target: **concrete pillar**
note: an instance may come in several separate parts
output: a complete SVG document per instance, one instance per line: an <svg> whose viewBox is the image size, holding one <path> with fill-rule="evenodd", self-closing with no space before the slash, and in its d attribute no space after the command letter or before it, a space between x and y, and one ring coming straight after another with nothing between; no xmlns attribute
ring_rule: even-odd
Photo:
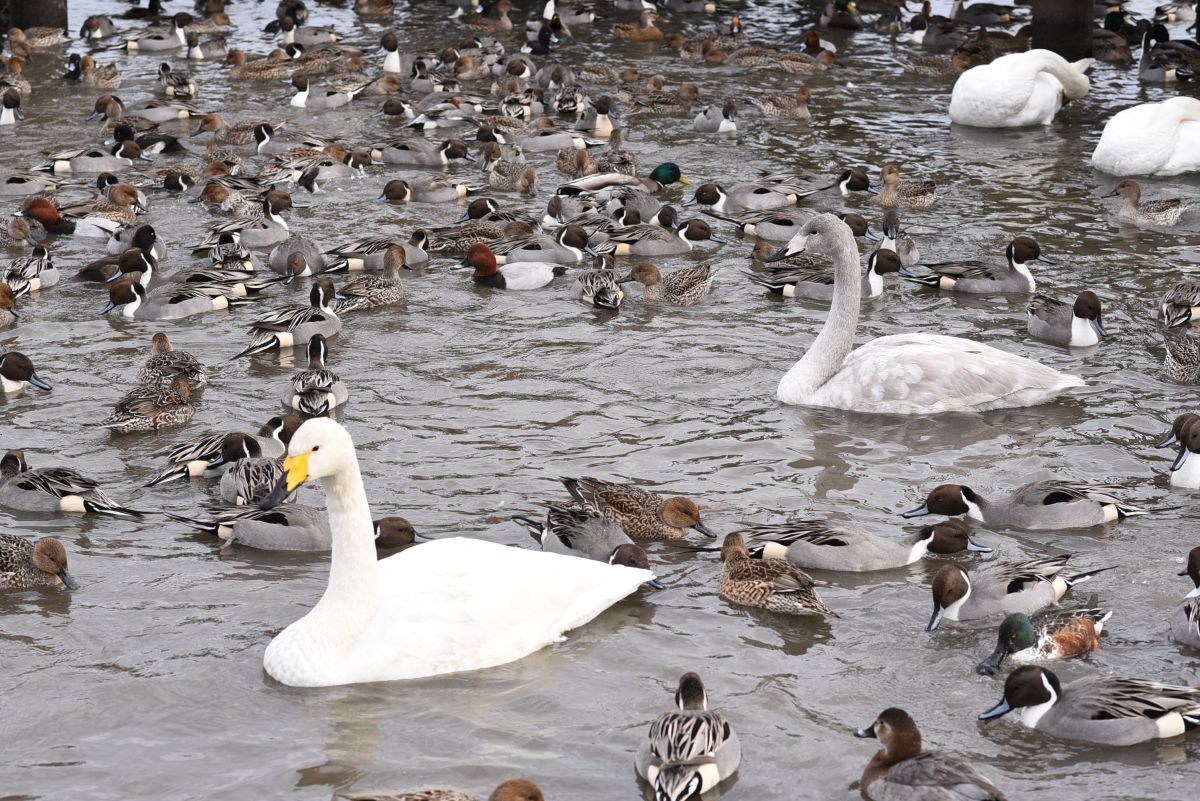
<svg viewBox="0 0 1200 801"><path fill-rule="evenodd" d="M60 28L66 31L68 23L68 0L8 0L8 24L15 27L26 28L42 26Z"/></svg>
<svg viewBox="0 0 1200 801"><path fill-rule="evenodd" d="M1094 0L1033 0L1032 47L1054 51L1070 62L1092 56L1092 32L1096 24L1093 11Z"/></svg>

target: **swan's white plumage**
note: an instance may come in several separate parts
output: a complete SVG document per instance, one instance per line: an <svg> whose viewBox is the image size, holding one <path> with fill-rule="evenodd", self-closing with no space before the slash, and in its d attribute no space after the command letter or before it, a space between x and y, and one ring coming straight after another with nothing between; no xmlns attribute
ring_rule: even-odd
<svg viewBox="0 0 1200 801"><path fill-rule="evenodd" d="M324 686L418 678L490 667L513 661L561 639L564 632L585 624L654 576L648 571L464 538L450 538L421 544L383 560L376 560L373 527L350 436L334 421L318 417L299 427L288 449L293 456L310 452L309 475L323 479L328 499L333 545L329 584L318 605L271 640L264 655L264 668L274 679L291 686Z"/></svg>
<svg viewBox="0 0 1200 801"><path fill-rule="evenodd" d="M1081 379L987 345L956 337L916 333L879 337L850 352L839 371L805 400L785 398L786 375L778 396L783 402L875 413L904 414L929 414L950 411L980 411L1036 405L1049 400L1066 388L1085 384Z"/></svg>
<svg viewBox="0 0 1200 801"><path fill-rule="evenodd" d="M1021 127L1050 124L1062 106L1064 95L1073 100L1086 96L1091 84L1085 73L1092 63L1091 58L1071 63L1048 50L1031 50L1003 56L988 64L970 68L959 77L953 89L949 112L952 121L961 125L990 128Z"/></svg>
<svg viewBox="0 0 1200 801"><path fill-rule="evenodd" d="M1188 97L1174 97L1159 103L1145 103L1120 111L1109 120L1092 155L1093 167L1114 176L1143 175L1176 175L1187 172L1200 171L1200 100Z"/></svg>

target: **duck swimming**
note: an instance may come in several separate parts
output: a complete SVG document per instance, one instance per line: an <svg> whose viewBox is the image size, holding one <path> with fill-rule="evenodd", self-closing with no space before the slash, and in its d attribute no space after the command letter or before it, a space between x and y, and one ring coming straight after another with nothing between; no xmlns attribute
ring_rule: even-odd
<svg viewBox="0 0 1200 801"><path fill-rule="evenodd" d="M294 433L284 465L286 477L277 490L281 494L293 491L310 478L320 479L325 487L333 544L329 583L323 596L312 610L275 636L262 657L266 672L285 685L310 687L408 679L490 667L515 661L561 638L562 633L582 625L654 577L649 571L515 548L459 537L439 539L380 560L376 556L373 525L352 439L346 430L328 418L313 418Z"/></svg>
<svg viewBox="0 0 1200 801"><path fill-rule="evenodd" d="M61 542L55 537L44 537L35 544L16 535L0 532L0 591L24 590L40 587L50 587L77 590L79 586L67 569L68 561L66 551Z"/></svg>
<svg viewBox="0 0 1200 801"><path fill-rule="evenodd" d="M1088 93L1091 84L1085 72L1092 65L1092 58L1070 63L1057 54L1048 50L1036 49L1002 56L989 64L972 67L959 77L953 89L949 110L951 121L961 125L988 128L1024 127L1049 124L1066 101L1082 98Z"/></svg>
<svg viewBox="0 0 1200 801"><path fill-rule="evenodd" d="M830 213L814 217L777 255L781 258L793 253L810 252L833 259L835 282L831 311L822 330L803 357L788 372L779 384L778 399L784 403L888 414L930 414L949 411L979 411L1035 405L1044 402L1071 387L1083 385L1082 380L1024 358L966 339L921 333L894 335L876 338L855 349L852 342L860 311L861 281L857 249L851 229Z"/></svg>

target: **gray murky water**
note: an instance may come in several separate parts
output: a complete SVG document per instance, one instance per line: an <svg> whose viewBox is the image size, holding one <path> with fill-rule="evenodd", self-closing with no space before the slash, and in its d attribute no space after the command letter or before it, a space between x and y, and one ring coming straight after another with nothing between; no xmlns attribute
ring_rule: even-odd
<svg viewBox="0 0 1200 801"><path fill-rule="evenodd" d="M632 300L616 315L597 314L569 298L567 280L537 293L480 291L444 260L407 282L407 309L356 316L332 345L332 363L352 388L343 419L356 438L374 514L405 514L428 536L461 534L530 545L510 516L561 496L556 476L587 474L631 479L734 508L710 514L710 525L835 514L899 535L901 518L935 484L963 479L984 493L1046 476L1123 482L1133 503L1180 508L1097 532L980 535L1006 561L1065 550L1082 566L1119 565L1088 586L1116 611L1098 654L1056 668L1065 679L1105 672L1192 684L1200 680L1200 657L1168 642L1163 619L1188 587L1176 574L1197 530L1193 496L1167 488L1168 455L1151 448L1176 413L1193 408L1194 390L1159 380L1162 340L1151 310L1160 292L1194 264L1195 219L1170 234L1117 227L1100 195L1112 188L1086 161L1106 119L1121 107L1174 92L1138 86L1133 69L1097 64L1093 91L1045 130L982 133L948 127L949 82L907 79L890 59L910 51L877 33L829 34L841 48L839 67L813 80L813 126L767 124L747 109L736 138L694 135L689 118L630 118L626 137L648 165L673 159L692 180L732 180L758 168L801 169L823 177L844 165L895 160L953 190L935 213L909 219L927 260L1001 255L1012 234L1032 233L1059 265L1038 268L1040 287L1062 299L1090 287L1102 296L1111 337L1095 352L1070 353L1026 341L1022 299L966 301L901 285L865 310L859 338L914 329L970 336L1086 376L1092 389L1051 406L974 416L882 420L779 406L774 387L823 322L823 309L766 297L741 276L750 244L706 245L665 267L706 259L722 266L713 296L693 309L649 309ZM837 620L795 621L736 610L716 598L717 558L651 550L668 590L629 599L556 646L504 668L432 680L312 691L279 687L261 672L261 652L273 634L302 614L323 592L328 560L239 550L227 555L173 524L68 518L18 519L0 511L3 530L64 538L81 591L0 595L0 798L327 798L334 787L451 785L483 792L510 775L534 777L552 800L636 798L631 756L683 670L699 670L742 738L745 760L730 799L844 799L875 748L849 736L889 704L910 710L930 745L971 757L1015 799L1194 799L1200 739L1115 751L1050 741L1007 720L984 727L974 717L1000 698L1000 684L971 670L993 645L991 630L925 631L934 563L864 577L818 575ZM159 466L150 453L173 439L208 428L257 425L269 417L292 368L268 357L229 365L205 392L194 423L184 433L114 438L92 425L131 383L156 324L99 318L106 299L95 287L68 282L21 306L20 325L0 332L0 347L29 353L55 392L0 401L4 448L25 447L32 465L68 464L108 482L112 495L142 507L193 508L215 499L215 487L171 485L154 492L138 489ZM4 168L32 166L43 151L99 138L84 116L97 92L56 81L63 59L53 55L32 66L26 124L0 130ZM458 208L423 205L387 209L372 202L385 180L412 172L389 167L332 189L290 220L327 246L381 230L451 222ZM698 84L706 100L794 84L775 75L699 67L607 36L612 13L559 54L566 64L602 57ZM288 115L289 86L228 84L222 64L195 67L202 105L236 119ZM244 312L165 327L175 342L209 363L224 361L244 345ZM182 199L153 193L149 218L170 246L165 268L177 269L208 218ZM313 116L305 125L363 144L401 132L368 102ZM441 3L398 3L402 42L444 42L451 34ZM742 13L750 36L772 42L795 40L795 4L778 1ZM240 47L262 53L273 3L230 5ZM336 23L348 41L374 45L385 27L342 10L313 6L312 23ZM160 58L118 56L127 102L149 94ZM57 240L56 262L70 273L100 249L97 240ZM1195 191L1193 178L1146 182L1148 195ZM868 210L867 198L826 196L815 207ZM74 0L71 29L90 11L122 4ZM669 28L699 29L712 21L679 15ZM535 162L546 185L560 180L543 158ZM474 165L456 165L450 172L476 180Z"/></svg>

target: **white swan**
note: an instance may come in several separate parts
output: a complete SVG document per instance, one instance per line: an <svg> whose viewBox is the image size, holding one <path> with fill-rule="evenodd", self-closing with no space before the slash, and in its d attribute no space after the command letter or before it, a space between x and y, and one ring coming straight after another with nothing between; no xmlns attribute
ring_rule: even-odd
<svg viewBox="0 0 1200 801"><path fill-rule="evenodd" d="M377 562L372 521L352 440L344 428L325 417L306 421L294 434L285 463L288 492L310 477L320 478L326 491L332 535L332 560L326 592L314 608L275 637L267 647L262 664L269 675L286 685L311 687L416 678L488 667L514 661L560 639L564 631L583 625L654 576L648 571L463 538L431 541Z"/></svg>
<svg viewBox="0 0 1200 801"><path fill-rule="evenodd" d="M1141 175L1159 175L1168 176L1200 170L1200 100L1189 97L1174 97L1159 103L1145 103L1120 111L1109 120L1092 155L1093 167L1114 176Z"/></svg>
<svg viewBox="0 0 1200 801"><path fill-rule="evenodd" d="M1092 63L1092 58L1070 63L1052 51L1036 49L1003 56L988 64L970 68L959 77L953 89L949 111L952 121L961 125L988 128L1007 128L1050 124L1066 99L1077 99L1087 95L1091 84L1085 73Z"/></svg>
<svg viewBox="0 0 1200 801"><path fill-rule="evenodd" d="M920 333L879 337L854 350L853 341L860 308L861 281L858 254L852 231L834 215L823 214L811 219L773 259L806 251L833 259L835 274L834 293L830 313L820 333L804 355L780 381L777 396L783 403L892 414L926 414L956 411L973 411L1028 406L1045 402L1064 389L1085 383L1081 379L989 346L960 338Z"/></svg>

